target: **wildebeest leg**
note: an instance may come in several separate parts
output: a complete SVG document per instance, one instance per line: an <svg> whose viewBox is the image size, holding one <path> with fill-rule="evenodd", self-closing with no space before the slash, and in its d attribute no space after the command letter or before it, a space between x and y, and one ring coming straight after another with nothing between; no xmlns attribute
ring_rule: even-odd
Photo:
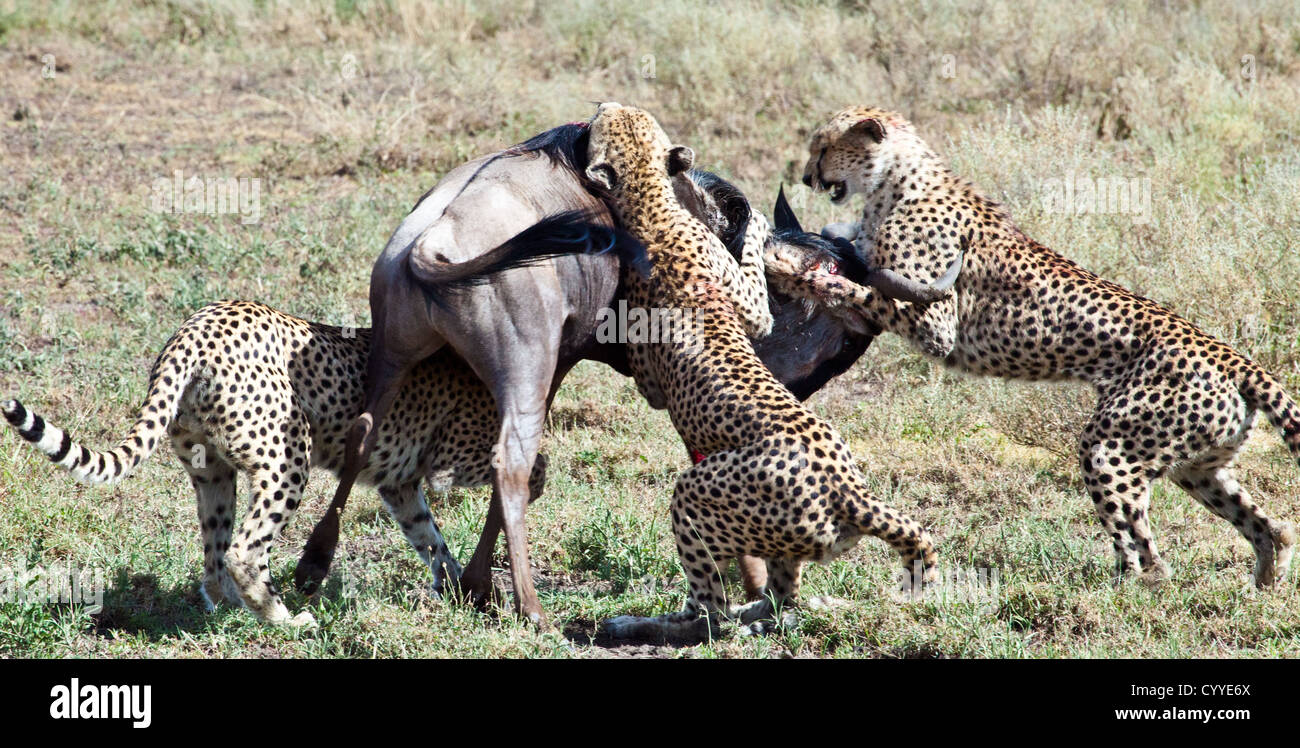
<svg viewBox="0 0 1300 748"><path fill-rule="evenodd" d="M486 520L473 556L469 563L455 580L463 594L478 606L484 607L489 601L499 599L498 591L491 579L491 562L495 551L496 541L502 529L502 516L499 492L494 488ZM545 455L539 454L536 458L530 480L530 504L542 495L545 483L547 459Z"/></svg>
<svg viewBox="0 0 1300 748"><path fill-rule="evenodd" d="M491 563L497 538L502 526L502 514L500 496L494 476L493 481L494 487L486 520L477 546L472 557L458 578L460 591L482 608L494 598L494 589L491 578Z"/></svg>
<svg viewBox="0 0 1300 748"><path fill-rule="evenodd" d="M365 409L350 428L346 442L344 464L339 475L339 484L329 507L309 537L295 572L295 586L306 594L314 593L328 573L338 542L340 516L355 481L365 466L378 434L378 426L395 400L411 368L426 355L425 350L413 355L392 356L380 335L375 335L367 365L366 396Z"/></svg>
<svg viewBox="0 0 1300 748"><path fill-rule="evenodd" d="M504 529L510 561L516 612L539 625L545 624L532 580L527 540L526 509L533 492L531 486L553 382L557 372L560 324L538 325L539 321L550 316L543 312L529 320L529 329L520 328L520 334L462 354L492 391L498 406L501 428L493 455L493 498L478 546L460 578L461 589L483 603L492 592L491 559L498 531ZM503 325L498 330L515 329Z"/></svg>
<svg viewBox="0 0 1300 748"><path fill-rule="evenodd" d="M496 488L497 482L494 477L492 481L494 487L487 516L473 556L456 581L462 594L482 609L491 601L501 601L501 595L491 578L491 562L495 553L496 541L502 529L502 513L500 493ZM539 453L534 462L529 483L529 504L537 500L544 492L548 457ZM547 413L564 372L557 372L546 405Z"/></svg>
<svg viewBox="0 0 1300 748"><path fill-rule="evenodd" d="M530 566L525 513L530 496L530 478L540 445L546 415L546 390L551 378L550 373L540 381L545 385L538 391L528 392L522 384L511 393L499 393L497 401L502 403L502 429L494 457L494 492L499 498L500 518L506 537L517 613L539 626L544 625L543 613L534 588Z"/></svg>
<svg viewBox="0 0 1300 748"><path fill-rule="evenodd" d="M763 598L768 576L767 565L763 559L753 556L743 555L738 558L738 564L741 574L743 587L749 601L756 601Z"/></svg>

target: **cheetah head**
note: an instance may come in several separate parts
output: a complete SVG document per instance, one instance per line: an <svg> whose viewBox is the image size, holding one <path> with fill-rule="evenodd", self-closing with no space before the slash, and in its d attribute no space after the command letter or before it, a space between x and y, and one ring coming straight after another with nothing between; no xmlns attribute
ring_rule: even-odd
<svg viewBox="0 0 1300 748"><path fill-rule="evenodd" d="M854 194L872 194L882 186L894 165L892 136L897 132L912 132L911 124L896 113L870 107L851 107L837 113L830 122L815 131L810 141L809 156L802 179L803 183L817 191L829 190L832 202L838 204Z"/></svg>
<svg viewBox="0 0 1300 748"><path fill-rule="evenodd" d="M644 180L670 179L692 168L695 153L689 147L672 144L653 116L641 109L609 102L600 105L590 125L589 132L587 176L616 196L622 195L627 185Z"/></svg>

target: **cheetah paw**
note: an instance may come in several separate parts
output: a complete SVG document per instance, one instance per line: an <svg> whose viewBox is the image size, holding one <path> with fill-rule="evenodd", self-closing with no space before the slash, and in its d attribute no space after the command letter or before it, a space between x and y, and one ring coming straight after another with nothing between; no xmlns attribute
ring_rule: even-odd
<svg viewBox="0 0 1300 748"><path fill-rule="evenodd" d="M297 629L314 629L320 627L314 616L309 611L303 611L285 623L286 627Z"/></svg>
<svg viewBox="0 0 1300 748"><path fill-rule="evenodd" d="M1286 579L1289 573L1292 562L1297 536L1294 526L1289 522L1282 522L1273 535L1276 554L1275 563L1275 584L1280 583Z"/></svg>
<svg viewBox="0 0 1300 748"><path fill-rule="evenodd" d="M1141 573L1138 578L1141 583L1149 588L1157 588L1161 586L1167 581L1172 578L1172 572L1168 563L1163 560L1158 560L1153 567Z"/></svg>
<svg viewBox="0 0 1300 748"><path fill-rule="evenodd" d="M787 611L782 614L779 622L770 617L765 619L746 624L741 624L738 629L738 637L762 636L777 633L783 630L794 630L800 625L800 618L795 611Z"/></svg>
<svg viewBox="0 0 1300 748"><path fill-rule="evenodd" d="M452 588L458 585L463 572L463 566L453 557L448 556L442 559L436 559L431 568L433 578L430 591L433 598L440 600L447 596Z"/></svg>
<svg viewBox="0 0 1300 748"><path fill-rule="evenodd" d="M211 613L215 612L217 608L216 603L209 594L206 588L203 584L199 584L199 591L205 613Z"/></svg>

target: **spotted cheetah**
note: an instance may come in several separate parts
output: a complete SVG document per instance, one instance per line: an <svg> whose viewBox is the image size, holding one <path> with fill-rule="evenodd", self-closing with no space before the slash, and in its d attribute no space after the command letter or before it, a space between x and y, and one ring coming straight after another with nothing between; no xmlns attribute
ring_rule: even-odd
<svg viewBox="0 0 1300 748"><path fill-rule="evenodd" d="M638 382L648 381L665 396L670 417L689 449L703 457L677 480L672 505L674 535L690 587L684 611L652 618L625 616L607 622L604 629L613 637L696 636L716 627L721 617L737 614L745 624L769 619L777 605L795 599L803 561L828 561L852 547L863 534L881 538L898 552L910 574L929 575L937 559L930 535L914 521L871 497L864 479L836 430L809 411L765 368L755 354L724 282L734 263L718 240L674 198L670 177L691 166L694 152L683 146L673 146L655 120L641 109L610 103L601 105L591 126L588 175L607 188L624 227L642 243L651 268L648 279L629 269L624 276L630 306L691 311L693 321L658 342L629 344L629 365ZM728 610L719 570L741 554L765 558L768 574L765 599L742 610Z"/></svg>
<svg viewBox="0 0 1300 748"><path fill-rule="evenodd" d="M314 622L310 611L291 616L272 581L269 566L269 546L281 534L298 507L311 467L320 465L337 474L343 463L346 431L363 407L363 382L371 330L342 328L305 321L253 301L224 301L205 306L185 321L164 347L151 371L147 395L129 435L109 452L86 448L14 400L5 401L0 408L21 436L78 479L91 484L113 484L130 474L167 437L195 487L204 552L204 573L200 591L209 610L222 599L242 604L266 622L308 626ZM359 479L377 488L386 508L433 574L435 591L461 573L429 511L420 481L425 475L434 489L487 484L499 420L492 395L467 365L447 349L422 362L401 391L391 415L381 426L374 456ZM253 489L248 512L235 531L236 470L246 474ZM534 499L544 487L545 457L539 456L529 483Z"/></svg>
<svg viewBox="0 0 1300 748"><path fill-rule="evenodd" d="M1234 464L1260 410L1283 432L1289 450L1300 458L1300 412L1275 379L1249 359L1158 304L1103 279L1024 235L1004 209L954 174L899 113L855 106L840 112L813 134L803 181L840 204L856 193L865 197L865 209L857 231L857 270L835 275L814 271L803 278L811 295L824 304L858 316L870 326L902 335L948 366L969 373L1038 380L1076 379L1091 382L1098 394L1097 408L1080 439L1078 455L1086 488L1115 550L1117 579L1133 574L1153 585L1169 577L1169 567L1158 555L1149 524L1150 488L1156 478L1166 474L1214 514L1231 522L1256 550L1254 581L1261 589L1282 581L1288 570L1297 536L1291 523L1269 519L1237 480ZM890 268L917 280L930 280L964 250L964 265L952 296L927 305L889 301L847 278L869 266Z"/></svg>

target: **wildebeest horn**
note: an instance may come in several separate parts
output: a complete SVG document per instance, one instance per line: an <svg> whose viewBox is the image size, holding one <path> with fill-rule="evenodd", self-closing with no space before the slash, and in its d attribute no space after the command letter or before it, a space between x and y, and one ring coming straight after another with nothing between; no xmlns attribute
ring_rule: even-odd
<svg viewBox="0 0 1300 748"><path fill-rule="evenodd" d="M840 252L840 260L849 268L856 268L856 273L851 271L846 274L851 280L876 289L889 298L910 303L929 304L945 298L962 271L967 241L963 238L961 251L942 276L932 284L926 284L907 278L892 270L881 268L867 268L858 256L851 243L842 238L837 238L832 242Z"/></svg>
<svg viewBox="0 0 1300 748"><path fill-rule="evenodd" d="M846 239L851 241L856 234L859 228L858 224L845 222L828 224L824 226L821 232L821 236L830 241L840 238Z"/></svg>
<svg viewBox="0 0 1300 748"><path fill-rule="evenodd" d="M774 209L774 220L777 231L794 231L802 233L803 231L797 219L784 194L782 182L779 190Z"/></svg>

